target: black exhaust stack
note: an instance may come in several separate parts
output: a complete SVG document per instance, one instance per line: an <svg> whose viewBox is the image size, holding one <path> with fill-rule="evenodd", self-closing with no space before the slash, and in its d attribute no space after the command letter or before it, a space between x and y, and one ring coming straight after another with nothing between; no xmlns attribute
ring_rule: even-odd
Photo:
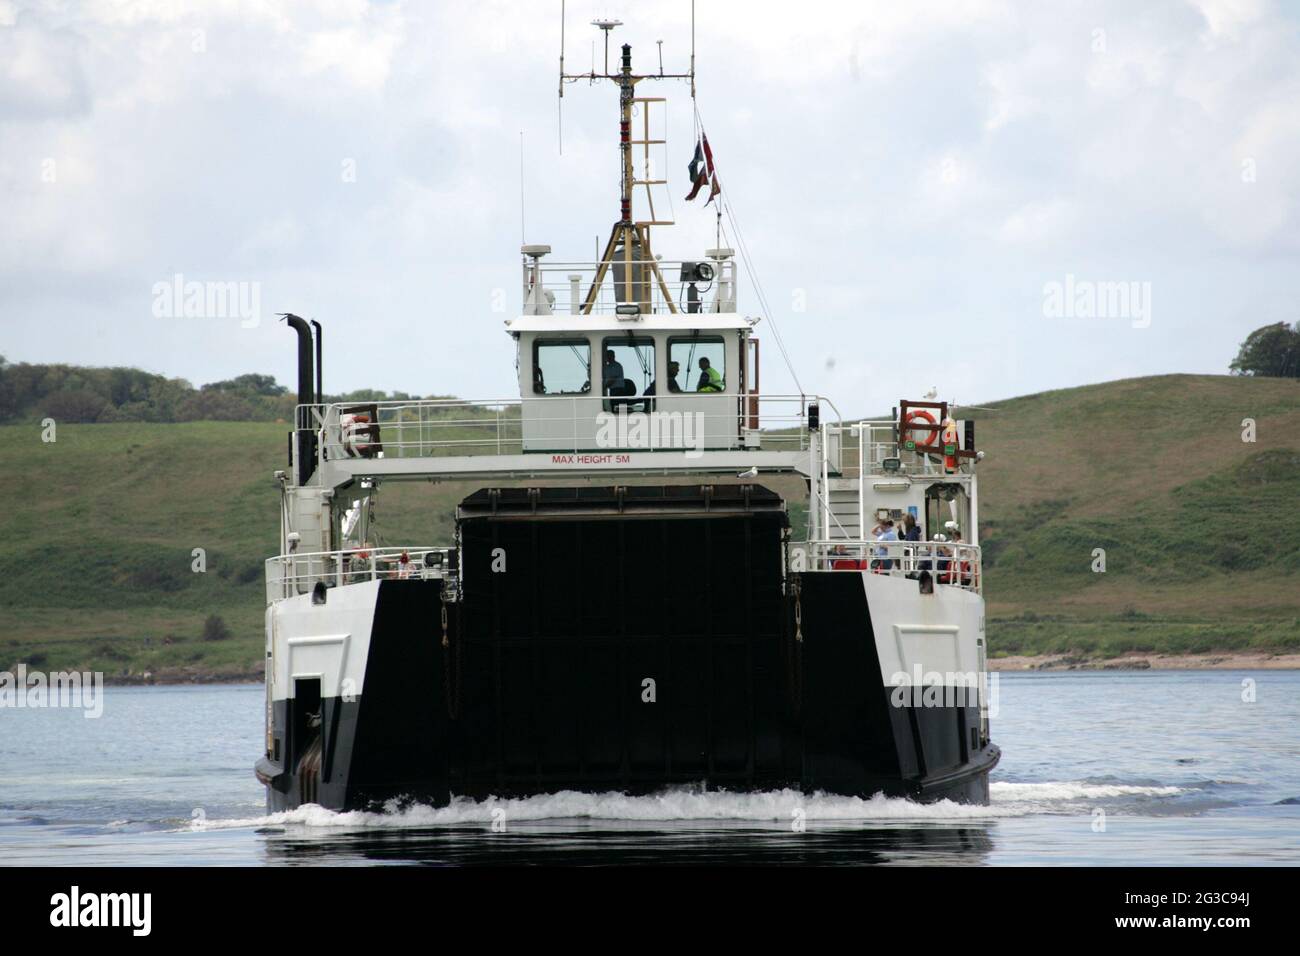
<svg viewBox="0 0 1300 956"><path fill-rule="evenodd" d="M319 380L318 362L313 361L312 329L305 320L291 313L282 314L290 327L294 329L298 337L298 402L297 419L295 423L297 474L297 484L305 485L315 471L316 439L309 409L302 407L316 404L318 400ZM317 372L314 389L313 374L314 367ZM319 357L319 340L315 345Z"/></svg>
<svg viewBox="0 0 1300 956"><path fill-rule="evenodd" d="M319 322L313 319L310 323L315 331L315 404L324 404L322 383L323 369L322 353L323 335L323 330Z"/></svg>

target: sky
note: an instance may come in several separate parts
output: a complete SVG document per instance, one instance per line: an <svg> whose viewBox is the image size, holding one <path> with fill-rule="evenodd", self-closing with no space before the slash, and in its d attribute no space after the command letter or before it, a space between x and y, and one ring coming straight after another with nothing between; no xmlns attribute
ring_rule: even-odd
<svg viewBox="0 0 1300 956"><path fill-rule="evenodd" d="M701 0L695 4L696 90L667 79L639 92L667 96L663 162L675 224L655 233L665 259L696 258L716 241L714 208L684 201L697 110L771 314L742 273L738 310L757 317L765 345L780 330L795 376L770 344L763 350L764 391L821 393L845 416L877 413L937 386L942 398L971 403L1138 375L1225 372L1242 339L1258 325L1300 318L1300 5L1248 0L1054 3L740 2ZM513 345L501 322L520 308L519 242L549 243L560 260L590 259L618 214L617 92L611 85L569 84L557 110L560 2L271 2L0 2L0 354L15 361L135 366L200 384L254 371L295 382L294 336L274 315L291 310L325 326L325 390L380 389L492 399L517 395ZM690 66L691 2L567 2L566 66L580 73L602 58L592 18L616 16L639 69L673 72ZM178 275L186 282L238 283L249 309L188 316L163 298Z"/></svg>

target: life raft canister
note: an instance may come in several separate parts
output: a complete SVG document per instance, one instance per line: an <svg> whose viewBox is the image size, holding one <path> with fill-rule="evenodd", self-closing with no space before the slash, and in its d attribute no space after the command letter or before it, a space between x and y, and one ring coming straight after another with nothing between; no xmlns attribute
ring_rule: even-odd
<svg viewBox="0 0 1300 956"><path fill-rule="evenodd" d="M917 441L909 435L912 423L919 419L923 419L930 425L937 424L935 417L925 410L910 410L903 420L901 430L905 439L904 445L907 450L914 451L926 449L934 447L939 437L939 429L927 429L927 438L923 441Z"/></svg>
<svg viewBox="0 0 1300 956"><path fill-rule="evenodd" d="M950 417L945 419L942 431L942 437L945 473L951 474L956 472L958 463L957 453L958 449L958 429L955 421Z"/></svg>

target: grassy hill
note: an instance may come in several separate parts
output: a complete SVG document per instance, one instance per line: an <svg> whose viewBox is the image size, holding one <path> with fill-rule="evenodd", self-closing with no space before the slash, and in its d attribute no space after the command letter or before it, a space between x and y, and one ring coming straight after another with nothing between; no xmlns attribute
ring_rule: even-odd
<svg viewBox="0 0 1300 956"><path fill-rule="evenodd" d="M1251 648L1300 649L1300 381L1179 375L1134 379L1001 401L996 412L972 412L987 459L979 466L991 650L998 653L1068 652L1107 656L1130 650L1204 651ZM275 550L278 500L271 472L284 466L287 425L258 422L60 425L57 443L42 443L39 425L0 426L11 490L9 505L0 511L0 668L21 660L42 669L89 668L120 676L156 673L209 677L258 673L262 653L263 560ZM384 486L380 506L381 533L392 543L448 540L454 506L474 485L414 483ZM218 614L232 633L226 640L202 640L204 620ZM1258 442L1243 443L1241 421L1256 420ZM1106 573L1092 572L1094 548L1106 549ZM206 550L206 572L191 570L195 547ZM794 482L772 484L788 494Z"/></svg>
<svg viewBox="0 0 1300 956"><path fill-rule="evenodd" d="M979 469L992 652L1083 651L1111 655L1129 650L1181 652L1300 647L1300 380L1173 375L1122 381L1039 394L999 403L997 413L971 413L988 456ZM1106 573L1091 571L1094 548L1105 549ZM1242 442L1242 420L1255 419L1256 442Z"/></svg>

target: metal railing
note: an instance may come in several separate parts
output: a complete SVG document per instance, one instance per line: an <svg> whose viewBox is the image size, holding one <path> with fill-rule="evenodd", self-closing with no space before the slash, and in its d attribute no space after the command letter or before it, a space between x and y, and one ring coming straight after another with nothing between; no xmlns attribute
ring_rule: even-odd
<svg viewBox="0 0 1300 956"><path fill-rule="evenodd" d="M938 542L816 540L807 542L806 571L865 571L899 577L920 578L923 573L928 573L935 584L953 586L978 593L982 592L981 554L979 546L955 542Z"/></svg>
<svg viewBox="0 0 1300 956"><path fill-rule="evenodd" d="M303 406L318 438L320 452L331 459L372 457L397 458L479 455L516 455L528 450L590 452L595 450L644 451L761 447L776 451L806 450L810 444L806 427L808 405L819 400L816 396L670 393L660 396L619 397L583 394L491 400L427 399ZM831 403L821 399L825 416L822 427L840 428Z"/></svg>
<svg viewBox="0 0 1300 956"><path fill-rule="evenodd" d="M338 551L283 554L266 560L266 592L268 604L295 595L310 593L318 582L334 587L374 580L441 579L451 574L454 548L421 547L376 547L347 549Z"/></svg>
<svg viewBox="0 0 1300 956"><path fill-rule="evenodd" d="M896 436L896 424L892 421L860 421L837 426L841 434L841 449L843 456L843 475L848 476L875 476L910 475L931 476L946 474L940 448L937 444L929 454L918 450L909 450L898 442ZM886 470L884 464L888 459L898 459L899 467L897 471ZM969 471L969 464L963 459L958 462L957 472L964 473Z"/></svg>
<svg viewBox="0 0 1300 956"><path fill-rule="evenodd" d="M647 263L634 260L630 273L625 270L623 259L617 257L611 260L593 301L591 312L595 314L613 314L619 304L638 304L642 314L662 314L671 312L668 302L680 313L733 313L736 309L736 281L734 260L719 262L703 259L715 272L711 281L681 281L683 261L656 260L662 284ZM552 314L581 314L584 309L600 266L600 261L578 262L557 262L542 260L536 271L541 287L541 299ZM526 304L533 296L533 264L525 260L523 267L524 298ZM692 304L691 285L695 287L696 298Z"/></svg>

